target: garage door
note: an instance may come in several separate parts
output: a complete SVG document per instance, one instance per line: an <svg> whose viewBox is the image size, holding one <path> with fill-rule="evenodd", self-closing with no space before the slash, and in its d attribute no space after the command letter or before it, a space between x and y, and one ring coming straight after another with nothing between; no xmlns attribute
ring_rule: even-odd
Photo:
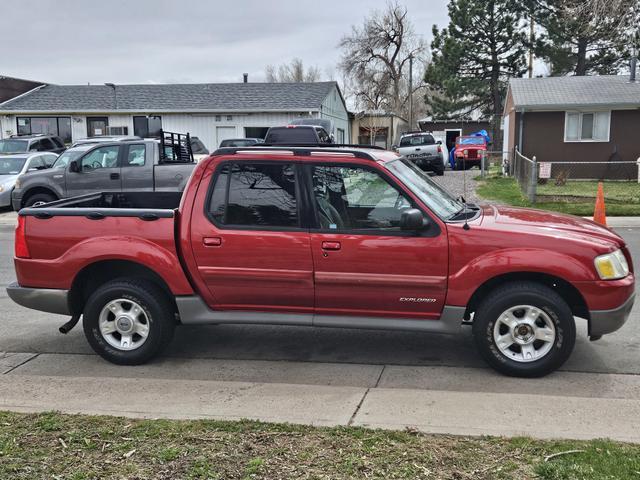
<svg viewBox="0 0 640 480"><path fill-rule="evenodd" d="M217 145L219 146L222 141L226 139L231 139L236 138L236 127L216 127L216 131Z"/></svg>

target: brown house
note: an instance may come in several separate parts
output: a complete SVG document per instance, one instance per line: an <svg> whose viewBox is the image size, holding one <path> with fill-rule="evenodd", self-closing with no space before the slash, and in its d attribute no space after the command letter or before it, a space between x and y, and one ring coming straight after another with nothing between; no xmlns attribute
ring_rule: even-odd
<svg viewBox="0 0 640 480"><path fill-rule="evenodd" d="M0 103L20 95L45 84L44 83L5 76L0 75Z"/></svg>
<svg viewBox="0 0 640 480"><path fill-rule="evenodd" d="M608 162L604 164L594 164L589 168L574 169L576 177L602 177L602 169L611 169L614 161L636 161L640 156L640 81L631 82L628 76L573 76L569 77L526 78L510 79L505 105L503 129L503 149L513 155L515 148L530 159L535 155L538 162Z"/></svg>

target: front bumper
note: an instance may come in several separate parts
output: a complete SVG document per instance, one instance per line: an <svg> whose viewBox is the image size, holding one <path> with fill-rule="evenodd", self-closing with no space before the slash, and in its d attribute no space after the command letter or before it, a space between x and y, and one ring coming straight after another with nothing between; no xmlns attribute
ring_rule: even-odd
<svg viewBox="0 0 640 480"><path fill-rule="evenodd" d="M11 205L11 198L12 190L6 190L1 192L0 193L0 207L6 207Z"/></svg>
<svg viewBox="0 0 640 480"><path fill-rule="evenodd" d="M19 195L18 195L16 191L14 190L11 195L10 198L10 202L12 206L15 211L19 211L21 209L22 205L22 196L21 191Z"/></svg>
<svg viewBox="0 0 640 480"><path fill-rule="evenodd" d="M635 298L635 292L619 307L609 310L594 310L590 311L589 331L589 337L599 337L606 334L614 332L621 328L627 320L629 316L633 306Z"/></svg>
<svg viewBox="0 0 640 480"><path fill-rule="evenodd" d="M71 315L68 300L69 291L54 289L21 287L16 281L6 287L7 294L15 303L31 309L52 313L64 315Z"/></svg>

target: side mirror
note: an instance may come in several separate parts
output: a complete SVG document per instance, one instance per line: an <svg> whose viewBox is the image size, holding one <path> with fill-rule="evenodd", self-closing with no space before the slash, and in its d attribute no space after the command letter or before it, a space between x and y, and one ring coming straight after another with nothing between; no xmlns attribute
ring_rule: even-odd
<svg viewBox="0 0 640 480"><path fill-rule="evenodd" d="M413 208L406 210L402 212L400 220L400 226L401 230L406 231L420 231L425 230L429 228L429 221L423 214L420 210Z"/></svg>
<svg viewBox="0 0 640 480"><path fill-rule="evenodd" d="M69 171L75 173L79 173L80 169L79 170L79 166L76 160L72 160L69 164Z"/></svg>
<svg viewBox="0 0 640 480"><path fill-rule="evenodd" d="M442 141L441 140L437 140L436 144L438 145L442 145Z"/></svg>

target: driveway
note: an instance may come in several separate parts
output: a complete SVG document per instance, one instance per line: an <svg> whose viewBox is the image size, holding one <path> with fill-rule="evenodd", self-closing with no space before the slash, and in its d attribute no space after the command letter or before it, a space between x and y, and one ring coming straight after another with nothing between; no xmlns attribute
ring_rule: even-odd
<svg viewBox="0 0 640 480"><path fill-rule="evenodd" d="M451 193L455 197L463 196L469 203L476 203L480 200L476 193L478 182L474 179L481 174L478 169L472 169L467 171L460 171L446 170L443 176L432 176L431 179Z"/></svg>
<svg viewBox="0 0 640 480"><path fill-rule="evenodd" d="M92 354L80 326L64 337L56 329L66 321L65 317L27 310L10 301L2 287L0 291L0 353L0 402L0 409L35 411L54 409L66 412L102 413L142 417L197 418L243 418L329 425L362 425L399 429L411 427L434 433L520 435L578 438L608 437L640 442L640 432L633 427L640 413L640 312L637 304L628 323L618 332L593 343L587 340L585 321L578 322L578 339L575 351L562 370L542 379L529 380L506 378L487 368L475 351L469 330L456 337L407 332L367 331L294 327L234 326L179 327L168 353L150 364L137 367L117 367ZM14 218L6 214L0 215L0 288L15 279L12 261ZM636 258L640 258L640 228L620 228ZM462 172L447 172L444 177L458 178Z"/></svg>

